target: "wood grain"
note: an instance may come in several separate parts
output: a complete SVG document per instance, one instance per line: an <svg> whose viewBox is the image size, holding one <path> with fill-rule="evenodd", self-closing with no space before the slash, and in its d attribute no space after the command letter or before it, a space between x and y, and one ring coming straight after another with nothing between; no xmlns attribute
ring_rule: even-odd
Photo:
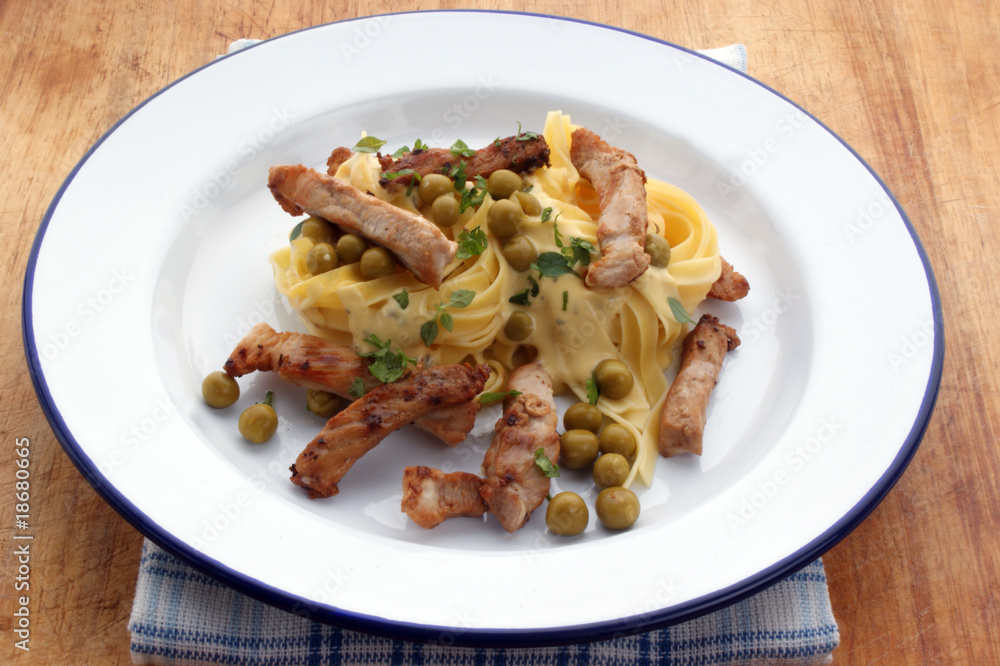
<svg viewBox="0 0 1000 666"><path fill-rule="evenodd" d="M1000 10L997 1L903 0L895 4L856 0L701 0L640 0L630 3L524 0L474 3L470 6L550 13L611 24L698 49L742 41L750 51L750 74L803 105L856 149L883 178L908 213L935 270L944 306L948 350L938 406L922 445L906 474L869 519L825 556L834 608L843 636L835 661L847 664L1000 663L998 565L1000 559L998 441L1000 433L1000 371L989 341L1000 314L998 267L998 161L1000 154L1000 61L996 57ZM36 229L57 189L89 146L135 105L165 85L220 54L235 38L268 38L315 24L384 11L372 0L277 2L96 0L89 2L0 2L0 95L4 175L0 208L4 245L0 358L5 380L0 399L2 487L0 586L0 661L7 663L129 663L127 623L142 538L89 488L56 442L35 397L23 358L19 320L23 275ZM16 599L12 578L17 567L12 545L14 441L30 438L32 472L31 653L15 650L11 628ZM397 10L457 7L453 2L397 2ZM467 54L474 46L464 42L455 48Z"/></svg>

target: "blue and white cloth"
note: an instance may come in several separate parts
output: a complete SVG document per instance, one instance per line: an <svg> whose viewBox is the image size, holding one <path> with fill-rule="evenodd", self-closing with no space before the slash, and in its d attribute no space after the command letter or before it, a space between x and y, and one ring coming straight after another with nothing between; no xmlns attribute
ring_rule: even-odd
<svg viewBox="0 0 1000 666"><path fill-rule="evenodd" d="M278 665L291 664L373 666L396 664L425 664L431 666L483 666L506 664L529 666L585 665L632 666L651 664L828 664L839 641L839 631L832 612L823 565L817 561L753 597L716 612L682 624L629 637L571 646L524 649L493 649L446 647L384 638L321 624L258 602L189 567L148 540L143 549L136 594L129 624L133 662L140 664L197 664ZM699 52L743 72L747 69L747 53L742 44ZM255 44L259 40L239 40L230 44L229 54Z"/></svg>
<svg viewBox="0 0 1000 666"><path fill-rule="evenodd" d="M494 649L447 647L384 638L321 624L258 602L203 575L149 541L144 544L136 595L129 624L133 662L140 664L334 665L375 666L422 664L429 666L485 666L513 664L524 666L634 666L658 664L773 664L800 665L829 663L840 634L832 613L823 565L820 559L755 596L714 613L678 625L629 637L563 647Z"/></svg>

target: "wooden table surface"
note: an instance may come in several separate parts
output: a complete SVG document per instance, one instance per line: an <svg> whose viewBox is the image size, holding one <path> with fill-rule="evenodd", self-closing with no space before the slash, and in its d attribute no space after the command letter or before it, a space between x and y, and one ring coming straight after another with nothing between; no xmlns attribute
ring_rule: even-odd
<svg viewBox="0 0 1000 666"><path fill-rule="evenodd" d="M751 75L801 104L855 148L883 178L907 212L930 257L943 300L948 348L939 400L923 443L905 475L871 517L825 556L832 601L843 641L835 654L837 663L1000 663L998 596L1000 381L997 356L987 342L1000 316L998 265L998 161L1000 154L1000 5L997 1L905 0L890 3L867 0L637 0L631 3L572 0L498 1L463 5L557 14L619 26L696 49L742 42L748 49ZM24 360L19 322L23 276L33 239L48 204L76 162L115 121L152 93L225 51L232 39L271 37L311 25L386 11L373 0L277 3L230 0L35 2L0 1L0 113L3 171L0 222L6 249L0 358L4 379L0 403L2 477L0 591L0 661L7 663L128 663L127 628L142 538L87 485L60 448L35 398ZM31 652L13 648L16 558L13 552L15 442L30 439L32 471ZM452 2L395 2L397 10L453 8ZM474 40L455 49L474 57Z"/></svg>

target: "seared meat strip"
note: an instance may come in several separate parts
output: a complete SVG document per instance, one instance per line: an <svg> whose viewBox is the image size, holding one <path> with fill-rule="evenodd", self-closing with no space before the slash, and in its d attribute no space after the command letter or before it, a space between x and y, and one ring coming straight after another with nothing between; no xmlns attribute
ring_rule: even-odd
<svg viewBox="0 0 1000 666"><path fill-rule="evenodd" d="M474 517L482 516L486 512L487 507L479 492L482 480L479 476L470 473L458 471L447 474L436 469L423 466L411 466L405 468L403 478L403 498L400 507L416 524L428 529L433 528L448 518L461 516Z"/></svg>
<svg viewBox="0 0 1000 666"><path fill-rule="evenodd" d="M239 342L223 367L228 375L235 378L257 371L275 371L281 379L309 389L326 391L354 401L350 391L353 382L360 377L367 392L382 384L368 372L368 361L346 346L336 344L317 336L290 332L278 333L265 323L259 323ZM464 440L474 425L480 403L473 402L439 408L417 419L415 425L437 436L450 446L454 446Z"/></svg>
<svg viewBox="0 0 1000 666"><path fill-rule="evenodd" d="M305 212L325 219L352 233L358 234L392 252L421 281L437 288L444 279L446 269L456 255L457 244L447 238L436 225L421 216L413 214L365 193L343 181L300 165L290 166L275 166L270 169L268 185L274 197L286 212L296 216Z"/></svg>
<svg viewBox="0 0 1000 666"><path fill-rule="evenodd" d="M331 154L327 161L327 172L329 176L334 176L341 165L347 161L351 157L353 153L349 148L343 147L337 147Z"/></svg>
<svg viewBox="0 0 1000 666"><path fill-rule="evenodd" d="M485 478L479 491L491 511L508 532L514 532L526 523L530 514L542 503L549 491L551 481L535 463L535 451L541 447L552 463L557 463L559 454L559 437L556 431L558 419L553 397L551 377L537 362L515 368L509 378L508 389L520 391L521 395L510 398L495 428L495 433L483 463Z"/></svg>
<svg viewBox="0 0 1000 666"><path fill-rule="evenodd" d="M582 175L590 181L599 196L600 214L598 221L597 237L602 257L588 268L586 284L597 287L621 287L640 276L647 268L651 259L644 249L647 231L647 210L644 172L639 168L633 155L606 143L590 130L580 128L572 132L570 154L572 163Z"/></svg>
<svg viewBox="0 0 1000 666"><path fill-rule="evenodd" d="M721 263L721 272L720 276L712 286L707 295L710 298L731 302L744 298L749 292L749 284L746 278L741 274L735 271L732 266L724 258L720 257Z"/></svg>
<svg viewBox="0 0 1000 666"><path fill-rule="evenodd" d="M739 346L740 341L734 329L720 323L716 317L706 313L684 339L681 367L669 390L662 409L659 440L659 452L666 457L689 451L699 456L702 452L702 439L706 421L706 413L711 393L716 384L725 354Z"/></svg>
<svg viewBox="0 0 1000 666"><path fill-rule="evenodd" d="M338 483L355 462L396 429L440 406L471 402L481 391L491 371L485 363L475 368L458 364L432 367L415 372L396 381L376 387L330 419L324 428L306 447L291 467L293 483L307 489L311 498L334 496L339 492Z"/></svg>
<svg viewBox="0 0 1000 666"><path fill-rule="evenodd" d="M411 173L402 174L390 180L384 176L388 173L397 173L405 169L411 169L422 176L432 173L446 173L453 167L464 161L466 178L471 180L477 175L487 177L496 170L506 169L519 173L529 173L540 167L549 166L549 148L545 139L540 135L530 135L522 133L490 144L478 150L470 158L452 153L450 149L432 148L417 150L405 154L398 159L379 155L383 178L381 184L388 187L408 186L413 178Z"/></svg>

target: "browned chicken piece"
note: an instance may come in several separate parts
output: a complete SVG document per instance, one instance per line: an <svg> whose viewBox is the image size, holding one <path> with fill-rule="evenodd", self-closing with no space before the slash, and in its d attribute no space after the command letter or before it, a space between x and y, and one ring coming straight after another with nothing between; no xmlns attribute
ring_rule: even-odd
<svg viewBox="0 0 1000 666"><path fill-rule="evenodd" d="M640 276L648 268L651 258L645 251L647 230L646 177L631 154L608 144L590 130L579 128L572 133L570 155L573 164L581 174L590 181L599 197L600 213L598 221L597 237L602 257L589 267L586 277L587 285L598 287L621 287Z"/></svg>
<svg viewBox="0 0 1000 666"><path fill-rule="evenodd" d="M681 367L669 390L661 412L659 447L660 454L667 457L686 452L701 455L707 408L712 391L715 387L725 354L739 346L740 341L734 329L723 324L714 316L705 314L684 339Z"/></svg>
<svg viewBox="0 0 1000 666"><path fill-rule="evenodd" d="M337 147L331 154L327 161L327 175L334 176L341 165L347 161L353 154L349 148L343 147Z"/></svg>
<svg viewBox="0 0 1000 666"><path fill-rule="evenodd" d="M307 489L311 498L334 496L339 492L338 484L353 464L395 430L440 406L471 402L481 391L491 371L485 363L475 367L454 364L427 368L410 374L396 381L376 387L330 419L322 431L307 445L291 467L293 483Z"/></svg>
<svg viewBox="0 0 1000 666"><path fill-rule="evenodd" d="M720 276L712 286L707 296L714 299L731 302L741 299L747 296L750 288L747 279L741 274L735 271L732 266L724 258L720 257L721 263L721 272Z"/></svg>
<svg viewBox="0 0 1000 666"><path fill-rule="evenodd" d="M259 323L239 342L224 365L224 369L230 377L239 377L255 371L274 372L283 380L310 389L328 392L353 400L350 390L354 381L360 377L366 393L382 383L368 371L368 361L346 346L336 344L317 336L290 332L278 333L265 323ZM414 424L441 439L452 447L463 441L474 426L479 403L474 401L457 405L441 407L417 419Z"/></svg>
<svg viewBox="0 0 1000 666"><path fill-rule="evenodd" d="M456 255L458 245L446 237L438 227L426 219L385 202L333 177L299 165L291 166L275 166L270 169L268 185L274 197L286 212L296 216L305 212L325 219L352 233L360 235L392 252L419 280L436 288L440 286L445 276L445 271Z"/></svg>
<svg viewBox="0 0 1000 666"><path fill-rule="evenodd" d="M539 135L522 133L499 140L479 149L470 157L464 157L444 148L431 148L412 151L403 155L399 159L378 155L383 175L382 186L408 186L414 176L409 172L389 179L384 174L393 174L405 170L412 170L422 176L433 173L448 173L453 166L464 160L466 178L471 180L477 175L487 177L496 170L506 169L521 173L529 173L538 168L549 166L549 148L545 139Z"/></svg>
<svg viewBox="0 0 1000 666"><path fill-rule="evenodd" d="M508 388L522 393L509 399L495 427L495 433L483 463L485 478L479 491L489 508L508 532L514 532L526 523L530 515L543 501L549 492L550 480L536 463L535 453L540 447L552 463L557 463L559 454L559 437L556 431L558 419L553 397L551 377L537 362L515 368L509 377Z"/></svg>
<svg viewBox="0 0 1000 666"><path fill-rule="evenodd" d="M486 512L487 507L479 492L483 480L475 474L458 471L447 474L436 469L423 466L411 466L405 468L403 478L403 497L400 508L416 523L429 530L449 518L462 516L471 517L480 517Z"/></svg>

